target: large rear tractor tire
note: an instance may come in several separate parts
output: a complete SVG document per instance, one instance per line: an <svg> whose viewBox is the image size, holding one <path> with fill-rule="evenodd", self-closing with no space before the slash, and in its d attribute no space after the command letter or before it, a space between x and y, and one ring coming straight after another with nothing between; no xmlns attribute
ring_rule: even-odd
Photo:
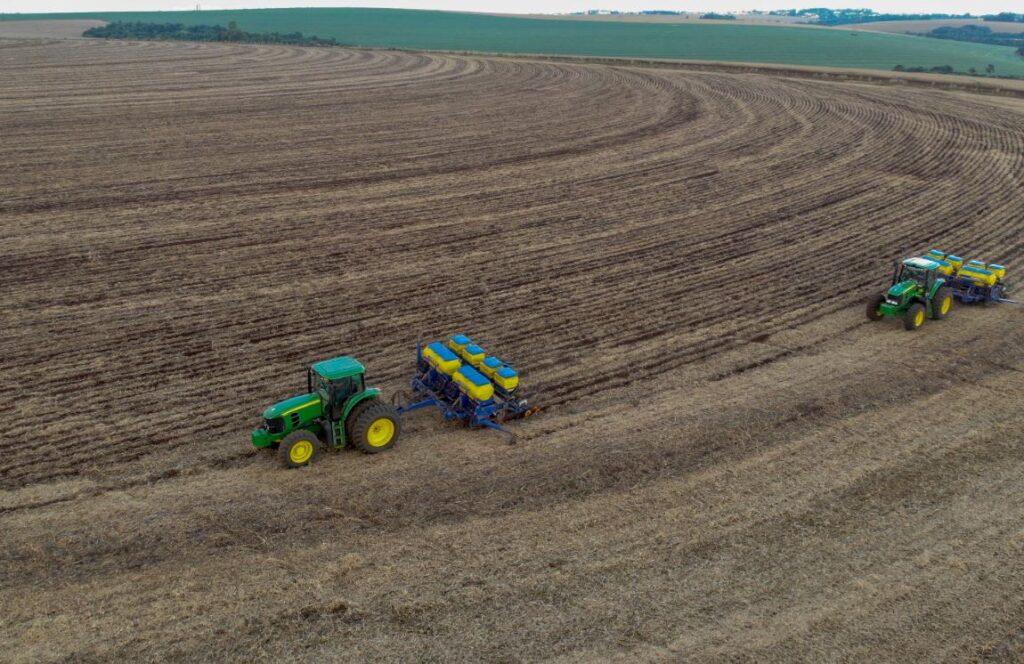
<svg viewBox="0 0 1024 664"><path fill-rule="evenodd" d="M369 407L378 400L375 398L368 398L356 404L347 416L345 426L346 438L348 442L347 444L352 445L355 438L355 424L358 420L361 414Z"/></svg>
<svg viewBox="0 0 1024 664"><path fill-rule="evenodd" d="M383 451L393 446L400 437L401 429L401 420L394 407L378 399L368 401L365 407L353 412L350 427L352 445L364 453L373 454Z"/></svg>
<svg viewBox="0 0 1024 664"><path fill-rule="evenodd" d="M918 301L910 306L904 316L904 328L909 331L914 331L922 326L926 318L925 306Z"/></svg>
<svg viewBox="0 0 1024 664"><path fill-rule="evenodd" d="M288 468L297 468L311 463L318 457L321 446L319 439L315 434L307 430L296 430L285 437L280 443L278 449L278 455L283 465Z"/></svg>
<svg viewBox="0 0 1024 664"><path fill-rule="evenodd" d="M932 318L936 320L941 320L947 316L952 307L953 298L951 289L947 287L941 287L936 293L932 303Z"/></svg>
<svg viewBox="0 0 1024 664"><path fill-rule="evenodd" d="M884 316L881 312L880 309L881 304L885 302L885 296L881 294L875 294L868 300L866 312L868 320L873 321L881 320Z"/></svg>

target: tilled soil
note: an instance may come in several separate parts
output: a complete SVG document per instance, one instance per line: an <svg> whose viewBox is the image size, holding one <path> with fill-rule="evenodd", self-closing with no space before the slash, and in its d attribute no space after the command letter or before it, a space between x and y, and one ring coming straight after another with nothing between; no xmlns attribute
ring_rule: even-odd
<svg viewBox="0 0 1024 664"><path fill-rule="evenodd" d="M949 318L909 334L896 322L867 323L862 303L887 280L893 258L937 247L1017 267L1024 256L1024 102L950 92L780 77L361 50L0 39L0 213L3 334L0 387L7 417L0 443L0 588L8 606L0 626L11 659L466 660L955 659L1024 657L1024 499L1020 486L1024 334L1020 307L957 307ZM342 353L358 356L385 393L401 389L413 365L415 341L463 331L522 370L525 393L545 411L515 426L520 445L413 414L395 451L372 457L344 452L290 473L247 443L263 407L300 389L303 364Z"/></svg>
<svg viewBox="0 0 1024 664"><path fill-rule="evenodd" d="M83 32L91 28L106 25L106 21L77 19L61 20L4 20L6 17L0 17L0 39L81 39Z"/></svg>

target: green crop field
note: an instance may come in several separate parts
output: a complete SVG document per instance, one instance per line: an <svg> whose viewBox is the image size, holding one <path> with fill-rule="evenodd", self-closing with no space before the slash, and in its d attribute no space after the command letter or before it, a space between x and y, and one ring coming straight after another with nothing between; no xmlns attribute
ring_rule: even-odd
<svg viewBox="0 0 1024 664"><path fill-rule="evenodd" d="M732 61L890 70L896 65L931 68L948 64L961 73L973 68L982 73L991 64L999 75L1024 76L1024 61L1012 48L852 30L710 24L669 24L552 20L431 11L339 8L303 8L254 10L158 12L108 12L5 15L2 19L70 18L225 25L234 20L240 29L250 32L300 32L321 37L333 37L345 44L359 46L491 52Z"/></svg>

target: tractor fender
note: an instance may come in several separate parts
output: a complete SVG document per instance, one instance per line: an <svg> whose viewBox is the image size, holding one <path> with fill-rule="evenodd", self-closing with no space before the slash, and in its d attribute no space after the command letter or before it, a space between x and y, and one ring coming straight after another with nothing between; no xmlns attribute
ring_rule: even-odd
<svg viewBox="0 0 1024 664"><path fill-rule="evenodd" d="M927 295L928 299L931 300L937 295L938 291L946 285L946 279L940 278L936 279Z"/></svg>
<svg viewBox="0 0 1024 664"><path fill-rule="evenodd" d="M346 422L351 411L359 404L367 400L367 399L378 398L381 392L376 388L368 388L360 394L349 399L345 406L342 416L341 421Z"/></svg>

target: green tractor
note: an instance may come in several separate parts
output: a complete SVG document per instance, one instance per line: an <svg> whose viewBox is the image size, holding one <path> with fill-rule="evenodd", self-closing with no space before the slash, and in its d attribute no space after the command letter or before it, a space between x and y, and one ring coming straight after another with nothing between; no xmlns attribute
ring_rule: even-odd
<svg viewBox="0 0 1024 664"><path fill-rule="evenodd" d="M380 399L380 389L365 387L363 364L350 357L338 357L313 364L307 370L307 389L305 394L289 398L266 409L263 414L264 424L252 433L252 444L258 448L277 447L279 456L284 466L293 468L306 465L315 459L324 443L335 450L350 445L366 453L378 453L394 445L401 433L401 422L397 411L389 404Z"/></svg>
<svg viewBox="0 0 1024 664"><path fill-rule="evenodd" d="M952 305L952 291L946 284L940 270L940 264L926 258L908 258L896 264L891 286L885 293L872 296L867 305L867 316L869 320L876 321L888 316L902 317L905 329L912 331L922 326L928 316L936 320L945 318Z"/></svg>

